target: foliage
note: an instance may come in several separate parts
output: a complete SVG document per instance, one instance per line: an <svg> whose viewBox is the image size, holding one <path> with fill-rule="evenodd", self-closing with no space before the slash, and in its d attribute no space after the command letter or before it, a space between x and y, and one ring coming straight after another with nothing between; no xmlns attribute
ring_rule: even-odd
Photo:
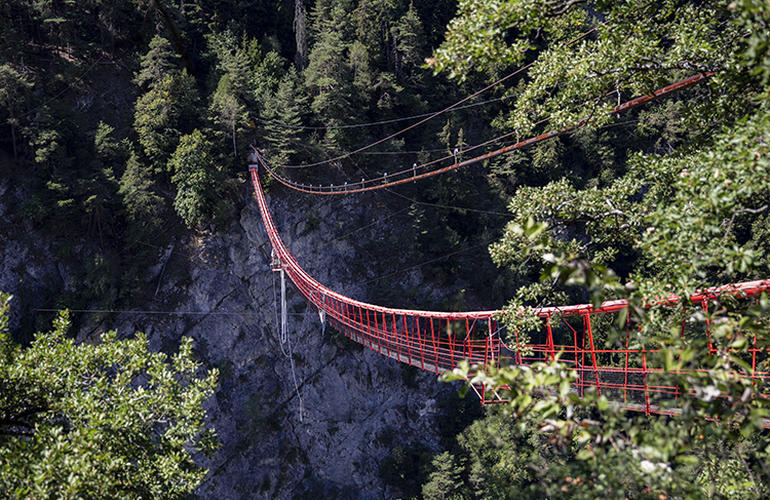
<svg viewBox="0 0 770 500"><path fill-rule="evenodd" d="M151 227L156 227L160 224L163 207L163 198L154 191L151 173L141 166L135 154L132 154L129 158L123 175L120 181L120 190L129 220L138 224L147 224Z"/></svg>
<svg viewBox="0 0 770 500"><path fill-rule="evenodd" d="M173 172L172 181L177 185L177 193L174 203L175 210L186 224L190 227L199 226L212 220L217 210L218 200L217 194L220 189L221 168L216 165L211 150L211 146L202 133L196 129L191 134L183 136L179 141L179 145L169 161L169 170Z"/></svg>
<svg viewBox="0 0 770 500"><path fill-rule="evenodd" d="M732 498L764 495L768 477L766 450L770 448L763 419L770 415L769 402L759 394L764 390L735 371L734 366L746 366L747 335L757 335L757 342L766 342L770 333L770 303L765 295L759 305L728 313L725 307L708 317L696 312L688 320L720 326L711 332L717 351L712 354L705 338L680 339L678 332L680 317L662 309L649 311L632 307L633 322L656 327L642 329L640 343L663 346L658 353L650 356L649 364L666 368L648 383L677 387L680 395L677 399L656 400L651 403L662 409L677 409L676 417L655 416L649 417L628 412L606 395L589 390L581 397L569 388L577 377L575 371L558 362L535 364L531 366L471 367L466 362L444 376L444 380L466 380L468 384L482 385L499 390L512 402L504 410L505 424L517 430L503 448L514 456L508 459L499 452L489 461L494 465L482 469L486 475L512 460L529 465L538 474L519 483L533 495L554 497L592 498L599 494L622 492L629 498L644 498L662 495L676 497L712 497L720 493ZM463 450L477 453L507 435L496 427L498 419L488 419L477 423L490 429L490 436L474 436L466 430L459 439L460 443L472 436ZM482 483L481 492L499 498L513 498L515 494L493 492L500 479ZM535 451L534 459L528 456L524 444L534 438L537 445L528 449ZM514 482L520 481L515 471L505 473ZM466 467L472 481L473 468ZM724 468L724 474L717 474L716 468Z"/></svg>
<svg viewBox="0 0 770 500"><path fill-rule="evenodd" d="M161 353L148 353L148 340L142 333L129 340L119 340L115 331L105 333L97 345L77 344L65 335L70 322L66 311L57 316L51 331L38 333L30 345L22 348L13 342L7 330L10 295L1 294L0 299L0 445L0 489L13 498L152 497L182 498L192 493L207 473L193 462L194 452L212 453L216 447L215 433L204 425L203 402L211 396L217 384L217 370L200 375L200 364L193 360L191 339L183 340L178 353L170 358Z"/></svg>
<svg viewBox="0 0 770 500"><path fill-rule="evenodd" d="M194 81L191 76L184 72L173 75L166 75L159 81L146 93L137 100L134 118L134 127L137 133L139 143L145 156L157 175L164 172L164 161L175 150L179 140L179 136L189 129L191 118L195 112L195 105L198 99Z"/></svg>
<svg viewBox="0 0 770 500"><path fill-rule="evenodd" d="M142 56L140 63L140 69L135 77L134 82L141 87L153 88L168 75L176 72L179 68L178 56L173 50L169 41L165 38L159 35L155 35L149 44L148 52Z"/></svg>
<svg viewBox="0 0 770 500"><path fill-rule="evenodd" d="M297 145L300 141L300 135L297 129L302 123L302 117L307 107L307 99L301 92L301 84L296 71L290 69L280 82L276 91L266 103L264 116L269 121L265 125L266 134L265 141L269 144L271 153L270 159L277 164L284 164L292 160L299 152Z"/></svg>
<svg viewBox="0 0 770 500"><path fill-rule="evenodd" d="M430 66L463 80L479 69L494 77L529 60L532 64L511 90L511 112L496 119L497 127L532 134L544 120L549 130L587 119L582 130L494 165L491 180L510 194L509 209L514 217L489 252L496 263L534 281L518 288L503 318L510 331L542 327L527 306L628 298L630 306L594 339L601 345L620 346L620 325L631 324L639 329L632 347L648 350L647 365L663 368L649 382L678 388L678 399L654 398L652 405L677 412L676 417L646 416L623 410L605 390L578 395L569 389L577 374L560 362L522 366L459 367L445 378L502 390L511 402L502 410L516 430L505 448L478 469L467 463L439 475L433 483L452 473L476 496L517 498L518 492L494 489L505 482L492 476L495 469L518 461L533 463L529 470L509 469L504 474L531 496L558 498L594 498L601 495L635 498L764 497L768 483L767 452L770 447L763 421L769 414L763 385L738 374L752 371L750 344L766 346L770 338L767 297L756 303L720 298L707 309L648 307L647 299L676 293L686 297L700 287L768 276L767 212L770 195L767 142L768 132L766 6L757 2L590 2L538 2L507 0L481 3L461 0L459 12ZM623 139L605 127L617 118L608 111L619 102L690 74L715 70L707 85L633 114L635 124ZM489 448L504 431L497 428L491 436L477 435L446 460ZM533 438L540 444L535 457L528 457L526 443ZM491 479L474 484L474 473L480 469ZM498 426L498 416L489 416L480 426ZM456 439L461 444L472 432L466 431Z"/></svg>

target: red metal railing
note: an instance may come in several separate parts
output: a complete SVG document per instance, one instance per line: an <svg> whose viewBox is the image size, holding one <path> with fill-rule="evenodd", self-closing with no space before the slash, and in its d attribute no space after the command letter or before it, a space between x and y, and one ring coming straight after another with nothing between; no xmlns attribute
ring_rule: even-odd
<svg viewBox="0 0 770 500"><path fill-rule="evenodd" d="M657 381L649 376L664 373L662 367L653 365L650 355L658 352L654 346L644 345L633 347L631 327L626 329L622 347L598 347L596 327L615 319L613 314L629 306L626 300L607 301L596 307L589 304L539 308L534 311L543 321L543 329L520 346L518 335L513 334L513 346L502 342L497 317L501 311L443 312L389 308L363 302L342 295L322 285L305 271L286 247L276 231L260 182L256 164L250 164L250 173L264 225L276 256L282 268L305 298L324 315L326 319L347 337L381 354L419 368L437 373L453 369L460 360L468 360L473 364L488 364L494 362L525 364L550 360L560 353L560 360L576 370L579 377L572 388L581 394L592 387L628 408L653 413L672 413L656 406L655 401L679 397L678 388ZM718 297L731 294L740 297L755 297L770 287L770 279L710 288L691 296L686 302L673 295L659 300L656 304L707 307L709 303ZM763 383L770 374L756 369L768 356L768 348L757 347L755 342L745 355L752 370L741 375ZM707 327L704 331L686 332L691 335L711 335ZM482 403L492 401L481 391Z"/></svg>

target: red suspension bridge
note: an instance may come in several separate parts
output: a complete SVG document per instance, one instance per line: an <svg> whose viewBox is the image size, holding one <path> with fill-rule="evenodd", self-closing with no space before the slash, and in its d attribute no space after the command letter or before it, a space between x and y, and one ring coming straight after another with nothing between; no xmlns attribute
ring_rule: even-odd
<svg viewBox="0 0 770 500"><path fill-rule="evenodd" d="M306 300L318 310L322 321L327 321L347 337L383 355L421 369L438 373L455 368L461 359L480 365L492 363L525 365L553 359L560 353L560 360L576 370L579 376L572 388L581 394L590 387L630 409L653 413L664 413L672 411L659 408L655 402L679 396L678 388L651 380L650 375L663 373L663 368L652 363L650 358L657 350L652 346L632 347L629 330L623 348L596 348L597 326L609 323L615 313L629 307L626 300L606 302L597 307L589 304L538 308L534 311L542 321L542 330L529 341L523 350L516 335L513 345L506 344L498 318L502 311L442 312L391 308L367 303L344 296L322 285L304 270L283 243L273 222L258 175L258 166L251 160L250 174L264 225L273 249L274 266L289 277ZM709 303L727 294L743 298L755 297L770 288L770 279L723 286L704 290L683 300L676 296L667 297L664 302L669 306L708 307ZM754 346L748 350L752 370L741 375L761 382L769 379L770 373L756 370L760 363L767 358L768 349ZM483 403L496 401L496 395L485 394L482 389L477 391ZM682 335L686 326L682 322Z"/></svg>
<svg viewBox="0 0 770 500"><path fill-rule="evenodd" d="M587 117L574 125L541 134L463 161L457 161L456 156L449 156L383 176L340 185L318 186L299 184L277 174L255 148L250 160L250 173L263 221L273 249L274 269L282 272L282 298L285 302L285 274L289 277L303 296L317 309L323 323L327 321L350 339L395 360L435 373L451 370L463 359L474 365L503 364L528 365L558 358L577 372L578 376L571 389L582 395L587 389L594 389L628 409L653 413L676 413L671 409L665 409L658 403L681 396L678 388L655 376L665 372L656 356L660 346L632 343L630 324L626 331L624 346L602 347L604 335L601 331L613 321L615 314L630 307L626 300L609 301L595 307L590 304L538 308L533 311L541 321L541 329L527 338L519 338L519 334L505 335L499 320L502 311L443 312L389 308L363 302L344 296L322 285L304 270L283 243L273 223L258 176L258 164L282 184L296 191L324 195L342 195L385 188L423 179L468 166L511 151L521 149L582 127L588 122ZM770 279L709 288L688 297L669 296L655 303L668 307L702 307L707 313L709 304L728 295L743 299L755 297L770 288ZM706 80L713 73L700 73L663 87L651 93L615 106L611 113L620 113ZM763 386L770 377L770 373L761 369L770 358L770 348L759 347L755 343L744 353L746 365L752 367L737 374ZM689 327L682 321L680 335L707 339L710 352L715 352L709 325ZM498 393L489 394L482 388L474 388L483 403L501 401ZM467 148L465 152L480 148L509 135ZM455 160L447 166L426 169L449 159ZM286 331L286 315L282 319L282 332Z"/></svg>

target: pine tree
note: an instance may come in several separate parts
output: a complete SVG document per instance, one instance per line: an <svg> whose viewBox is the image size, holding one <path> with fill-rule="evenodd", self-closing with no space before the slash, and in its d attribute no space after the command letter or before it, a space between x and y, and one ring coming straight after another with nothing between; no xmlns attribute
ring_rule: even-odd
<svg viewBox="0 0 770 500"><path fill-rule="evenodd" d="M233 157L238 158L236 136L238 129L245 125L246 121L246 107L240 103L233 90L229 74L226 74L221 77L216 90L212 97L212 101L210 108L215 122L221 126L224 130L229 131L232 139Z"/></svg>
<svg viewBox="0 0 770 500"><path fill-rule="evenodd" d="M156 34L150 42L148 52L142 56L140 63L140 69L134 79L134 83L140 87L153 88L159 83L168 75L176 73L179 69L179 57L173 50L169 41L165 38Z"/></svg>
<svg viewBox="0 0 770 500"><path fill-rule="evenodd" d="M307 18L306 11L303 0L295 0L293 28L295 33L295 64L298 71L302 71L305 67L307 63L307 31L306 22Z"/></svg>
<svg viewBox="0 0 770 500"><path fill-rule="evenodd" d="M174 203L175 210L189 228L193 228L212 221L217 201L217 181L220 176L220 170L216 165L211 149L211 145L202 132L196 129L192 133L181 138L177 149L169 161L169 170L173 172L172 181L177 186L177 191Z"/></svg>
<svg viewBox="0 0 770 500"><path fill-rule="evenodd" d="M341 8L335 7L330 10L329 17L322 17L317 8L314 18L320 30L315 37L316 41L310 52L309 64L305 72L305 83L312 97L311 108L323 123L329 125L338 125L350 121L353 108L353 72L348 60L348 43L344 40L342 31L349 22L346 14ZM329 129L326 133L324 139L325 146L331 149L339 148L344 142L345 136L340 130Z"/></svg>
<svg viewBox="0 0 770 500"><path fill-rule="evenodd" d="M134 118L134 126L143 152L155 174L158 175L164 172L167 160L178 144L179 136L188 131L197 111L195 105L198 100L197 89L193 78L185 72L165 76L137 100Z"/></svg>
<svg viewBox="0 0 770 500"><path fill-rule="evenodd" d="M152 179L152 174L149 169L141 165L136 155L132 153L129 157L123 174L120 180L119 194L122 198L125 212L130 223L138 227L156 228L160 225L161 217L164 207L163 199L156 191L155 185Z"/></svg>
<svg viewBox="0 0 770 500"><path fill-rule="evenodd" d="M302 92L299 77L295 69L291 67L280 83L276 92L272 98L269 105L265 110L265 117L267 121L265 128L266 133L265 138L270 147L270 159L273 164L278 165L290 162L297 153L297 146L301 141L301 132L296 127L302 126L302 116L306 107L306 99Z"/></svg>
<svg viewBox="0 0 770 500"><path fill-rule="evenodd" d="M433 463L435 470L430 474L428 482L423 485L422 492L422 496L427 500L462 500L472 498L462 480L463 469L457 462L456 458L448 452L443 452L434 458Z"/></svg>
<svg viewBox="0 0 770 500"><path fill-rule="evenodd" d="M393 55L393 70L398 79L407 79L412 83L416 83L423 60L424 35L421 22L413 3L411 1L408 11L400 18L390 30Z"/></svg>
<svg viewBox="0 0 770 500"><path fill-rule="evenodd" d="M18 158L17 129L19 126L19 116L24 108L27 93L32 87L32 83L21 73L8 63L0 65L0 110L2 110L0 117L3 121L9 125L11 134L12 146L14 158Z"/></svg>

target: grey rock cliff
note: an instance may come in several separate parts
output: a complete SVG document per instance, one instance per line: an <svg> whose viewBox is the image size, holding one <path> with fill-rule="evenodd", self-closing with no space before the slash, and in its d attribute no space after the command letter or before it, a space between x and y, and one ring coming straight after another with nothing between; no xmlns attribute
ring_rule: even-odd
<svg viewBox="0 0 770 500"><path fill-rule="evenodd" d="M198 494L203 498L282 498L331 497L380 498L396 496L380 479L380 465L394 446L419 442L431 449L438 449L436 399L455 389L437 381L434 374L418 372L351 342L329 328L323 333L317 312L307 306L292 284L287 282L290 342L280 342L278 327L279 276L270 269L270 245L254 202L247 204L228 231L176 243L173 251L183 254L185 272L163 271L162 260L168 259L169 249L160 252L151 287L158 283L155 301L144 308L193 312L178 316L119 315L110 325L87 323L77 335L80 340L93 337L110 327L126 337L140 330L148 334L152 349L174 352L182 335L194 337L198 356L207 366L220 368L220 387L208 403L208 417L223 445L214 457L199 459L211 472ZM303 267L328 286L350 296L367 300L367 289L359 284L372 276L365 266L356 265L356 253L346 239L334 240L346 228L362 227L368 221L354 201L313 201L312 208L299 205L305 201L289 197L268 200L282 236ZM0 288L29 298L48 287L65 287L72 271L42 257L54 248L6 239L1 243ZM375 223L355 236L371 238L391 229L371 219ZM25 299L25 308L45 306L40 300ZM421 279L416 270L403 280L417 283ZM295 387L289 356L294 360Z"/></svg>

